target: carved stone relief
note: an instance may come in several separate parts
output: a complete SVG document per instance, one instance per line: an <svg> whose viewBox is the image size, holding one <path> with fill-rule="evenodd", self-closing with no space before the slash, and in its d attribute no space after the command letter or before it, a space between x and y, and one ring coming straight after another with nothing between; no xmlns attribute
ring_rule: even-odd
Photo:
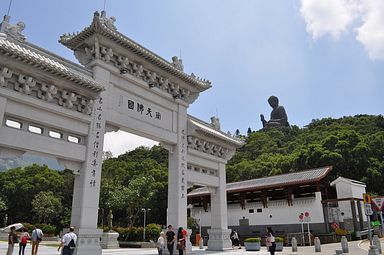
<svg viewBox="0 0 384 255"><path fill-rule="evenodd" d="M187 139L188 144L188 148L196 150L205 153L222 158L226 159L227 158L229 153L229 149L224 147L204 140L193 136L188 136Z"/></svg>
<svg viewBox="0 0 384 255"><path fill-rule="evenodd" d="M77 94L73 92L67 91L56 87L55 85L36 80L34 77L28 75L17 73L9 69L10 68L0 66L0 85L7 88L48 102L57 104L64 107L89 115L92 113L92 109L94 101L91 99Z"/></svg>
<svg viewBox="0 0 384 255"><path fill-rule="evenodd" d="M74 54L81 64L86 65L90 63L90 62L98 57L95 56L99 55L101 60L114 66L119 69L121 74L125 74L127 73L141 79L147 83L149 87L156 87L172 95L172 98L186 100L184 101L194 100L194 96L191 96L192 92L184 88L182 88L177 84L169 82L169 78L159 76L156 72L146 69L141 64L130 61L128 57L114 53L112 49L104 46L99 46L98 49L100 54L96 54L94 47L85 47L82 49L77 49Z"/></svg>

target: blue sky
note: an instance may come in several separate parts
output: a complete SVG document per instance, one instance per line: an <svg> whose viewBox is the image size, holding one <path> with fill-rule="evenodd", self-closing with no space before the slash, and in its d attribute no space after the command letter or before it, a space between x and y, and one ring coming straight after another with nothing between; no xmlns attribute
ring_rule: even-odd
<svg viewBox="0 0 384 255"><path fill-rule="evenodd" d="M106 0L107 15L116 17L116 26L120 32L166 59L171 60L172 56L181 54L186 72L208 79L212 82L212 88L202 93L198 99L189 109L189 113L206 121L218 113L221 123L222 130L233 132L238 128L244 134L249 126L253 131L261 128L259 114L263 113L268 119L271 109L266 101L270 95L278 96L288 115L290 123L302 127L312 120L327 117L337 118L357 114L382 114L384 107L384 1L380 0L195 0L166 0L158 1L142 0L138 1ZM94 11L103 9L104 0L63 1L43 0L13 0L10 13L12 24L22 19L26 24L25 34L28 41L76 62L71 51L58 43L59 36L67 32L79 31L91 23ZM7 13L9 0L2 0L0 4L1 14ZM116 140L115 134L107 143L115 154Z"/></svg>

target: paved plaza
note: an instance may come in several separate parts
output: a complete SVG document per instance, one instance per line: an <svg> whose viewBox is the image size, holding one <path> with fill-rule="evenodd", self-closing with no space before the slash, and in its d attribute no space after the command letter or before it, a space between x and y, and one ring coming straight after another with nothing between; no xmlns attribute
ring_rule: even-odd
<svg viewBox="0 0 384 255"><path fill-rule="evenodd" d="M326 244L321 246L323 252L314 252L314 246L308 247L298 247L298 253L291 253L291 247L284 247L284 250L281 252L276 252L276 255L291 255L289 254L308 255L312 254L321 255L331 255L335 254L335 249L341 249L340 243L336 243L332 244ZM157 250L153 248L125 248L123 249L113 249L103 250L102 254L105 255L157 255ZM199 250L198 247L193 247L193 254L214 254L237 255L241 254L258 255L267 255L269 254L264 246L261 251L245 251L244 247L241 249L236 249L223 252L213 251L209 251ZM349 243L349 248L350 250L349 254L354 255L368 255L368 241L354 241ZM38 255L58 255L60 254L57 250L56 242L43 242L39 249ZM7 249L7 244L4 242L0 242L0 254L5 254ZM31 254L31 247L29 244L26 249L26 255ZM13 254L18 254L18 246L16 246ZM384 243L382 239L382 246Z"/></svg>

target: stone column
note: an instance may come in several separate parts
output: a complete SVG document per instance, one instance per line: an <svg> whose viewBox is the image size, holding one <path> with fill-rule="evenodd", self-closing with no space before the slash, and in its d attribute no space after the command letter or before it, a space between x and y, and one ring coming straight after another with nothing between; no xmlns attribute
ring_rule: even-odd
<svg viewBox="0 0 384 255"><path fill-rule="evenodd" d="M359 227L360 227L359 231L365 230L364 229L364 220L363 216L364 216L362 209L362 205L361 207L362 202L361 201L357 201L356 205L357 203L357 205L359 221Z"/></svg>
<svg viewBox="0 0 384 255"><path fill-rule="evenodd" d="M183 229L187 229L187 161L187 153L187 109L185 105L179 104L177 112L174 116L177 115L177 122L174 128L177 133L177 145L164 145L169 152L168 181L168 202L167 221L167 225L171 224L177 233L178 227L183 227ZM164 254L168 254L166 250ZM191 249L190 244L189 247Z"/></svg>
<svg viewBox="0 0 384 255"><path fill-rule="evenodd" d="M102 92L99 98L95 102L92 113L92 119L89 128L89 132L85 144L87 148L86 157L79 174L75 176L74 190L72 208L71 223L76 229L78 237L77 246L75 250L75 255L86 255L90 254L97 255L102 255L102 250L100 244L100 238L103 230L97 229L101 175L102 156L105 127L105 119L104 115L106 110L106 92ZM101 84L108 84L110 73L98 67L94 67L94 76L96 81Z"/></svg>
<svg viewBox="0 0 384 255"><path fill-rule="evenodd" d="M208 243L208 250L221 250L232 249L232 246L230 238L230 234L231 230L228 229L227 206L226 180L225 166L225 162L218 162L219 186L216 188L208 188L211 192L211 229L208 229L209 238Z"/></svg>
<svg viewBox="0 0 384 255"><path fill-rule="evenodd" d="M354 227L353 231L355 231L355 232L359 230L357 219L356 207L355 202L356 201L352 200L350 201L351 207L352 216L353 224L353 229Z"/></svg>

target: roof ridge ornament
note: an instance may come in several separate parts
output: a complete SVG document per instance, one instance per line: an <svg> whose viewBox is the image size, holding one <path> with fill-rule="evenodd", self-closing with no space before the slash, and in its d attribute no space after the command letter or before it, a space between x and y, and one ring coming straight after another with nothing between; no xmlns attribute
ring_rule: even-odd
<svg viewBox="0 0 384 255"><path fill-rule="evenodd" d="M112 30L117 30L116 26L114 24L116 20L117 19L113 16L109 17L106 16L106 12L104 9L99 15L99 13L97 10L94 14L94 17L99 19L100 23L105 25L107 27Z"/></svg>
<svg viewBox="0 0 384 255"><path fill-rule="evenodd" d="M173 56L172 59L172 65L177 69L181 71L184 71L184 67L183 64L182 59L177 57L178 56Z"/></svg>
<svg viewBox="0 0 384 255"><path fill-rule="evenodd" d="M8 15L4 15L3 21L1 22L0 27L0 33L4 33L5 34L11 38L20 42L22 42L26 40L26 38L22 33L26 26L24 22L20 21L18 22L14 25L10 24L10 18L12 18Z"/></svg>

